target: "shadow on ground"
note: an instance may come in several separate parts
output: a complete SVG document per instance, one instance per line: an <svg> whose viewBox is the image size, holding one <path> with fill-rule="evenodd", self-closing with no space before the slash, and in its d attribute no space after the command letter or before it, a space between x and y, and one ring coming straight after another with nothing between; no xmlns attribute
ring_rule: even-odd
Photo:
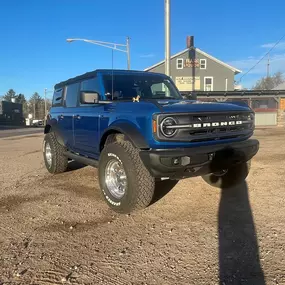
<svg viewBox="0 0 285 285"><path fill-rule="evenodd" d="M178 182L178 180L166 180L162 181L157 181L155 184L155 189L153 198L151 204L153 204L157 202L170 192L176 185Z"/></svg>
<svg viewBox="0 0 285 285"><path fill-rule="evenodd" d="M68 167L67 172L72 171L78 170L87 166L76 161L72 161L74 160L70 161L68 164Z"/></svg>
<svg viewBox="0 0 285 285"><path fill-rule="evenodd" d="M256 232L248 194L248 186L245 182L238 186L230 189L222 189L218 218L219 240L219 270L220 284L224 285L233 284L237 284L264 285L265 283L263 271L260 264L258 244Z"/></svg>

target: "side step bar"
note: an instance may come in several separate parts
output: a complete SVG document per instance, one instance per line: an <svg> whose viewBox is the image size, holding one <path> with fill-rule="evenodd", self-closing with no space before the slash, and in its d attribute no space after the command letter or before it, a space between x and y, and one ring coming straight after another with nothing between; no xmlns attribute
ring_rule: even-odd
<svg viewBox="0 0 285 285"><path fill-rule="evenodd" d="M82 156L68 151L64 153L66 154L65 155L69 158L83 164L92 166L97 168L99 164L99 160L98 162L97 160Z"/></svg>

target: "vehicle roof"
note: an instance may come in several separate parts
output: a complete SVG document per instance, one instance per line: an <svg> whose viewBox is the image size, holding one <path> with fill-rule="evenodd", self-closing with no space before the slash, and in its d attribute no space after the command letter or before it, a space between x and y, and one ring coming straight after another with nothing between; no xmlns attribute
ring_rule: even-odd
<svg viewBox="0 0 285 285"><path fill-rule="evenodd" d="M97 76L97 73L106 74L125 74L139 74L150 75L163 76L167 76L164 74L152 72L149 72L136 70L132 70L108 69L96 69L98 70L91 71L69 79L56 84L53 88L58 89L70 84L74 83L87 79L92 78Z"/></svg>

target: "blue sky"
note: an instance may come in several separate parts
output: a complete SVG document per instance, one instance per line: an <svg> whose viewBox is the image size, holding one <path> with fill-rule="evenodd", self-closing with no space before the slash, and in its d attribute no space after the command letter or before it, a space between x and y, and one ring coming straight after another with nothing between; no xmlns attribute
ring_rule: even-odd
<svg viewBox="0 0 285 285"><path fill-rule="evenodd" d="M44 88L51 90L57 82L97 68L111 68L111 50L82 42L66 43L65 39L72 37L86 38L113 42L124 43L126 35L131 37L131 69L143 69L163 59L164 55L164 0L24 0L1 0L0 19L0 95L5 94L11 87L18 93L23 93L28 97L36 91L43 95ZM276 42L285 32L285 20L284 16L285 0L274 0L270 2L263 0L256 1L244 0L206 0L202 1L178 0L172 0L171 11L171 50L172 54L180 51L185 48L185 39L187 35L195 35L195 45L206 52L246 72L270 47L270 44ZM285 39L271 54L272 61L271 72L280 71L285 72ZM247 87L251 87L255 80L266 74L266 61L264 61L249 75L244 77L241 83ZM126 68L126 54L118 52L114 52L114 68Z"/></svg>

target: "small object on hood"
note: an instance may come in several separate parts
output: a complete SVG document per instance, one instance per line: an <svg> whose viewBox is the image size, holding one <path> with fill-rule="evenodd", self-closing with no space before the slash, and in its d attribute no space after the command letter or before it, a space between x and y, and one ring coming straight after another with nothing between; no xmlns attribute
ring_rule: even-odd
<svg viewBox="0 0 285 285"><path fill-rule="evenodd" d="M133 98L133 102L139 102L140 96L138 94L137 97L133 97L132 100Z"/></svg>

